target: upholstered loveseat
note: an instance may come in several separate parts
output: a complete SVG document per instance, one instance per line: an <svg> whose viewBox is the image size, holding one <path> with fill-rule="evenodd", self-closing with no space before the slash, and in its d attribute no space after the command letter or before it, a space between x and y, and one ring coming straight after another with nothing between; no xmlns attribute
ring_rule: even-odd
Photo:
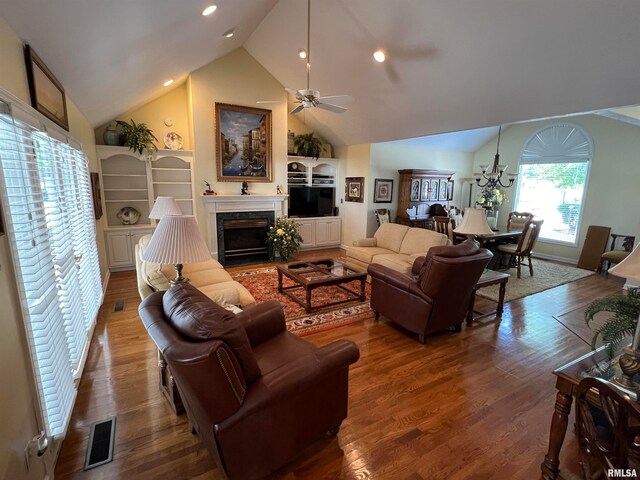
<svg viewBox="0 0 640 480"><path fill-rule="evenodd" d="M375 263L383 265L401 273L410 273L414 260L421 256L425 256L431 247L449 245L450 241L446 235L430 230L418 228L413 228L398 224L388 223L381 225L375 233L373 238L368 238L355 241L354 245L346 248L346 255L352 263L366 270L369 264Z"/></svg>
<svg viewBox="0 0 640 480"><path fill-rule="evenodd" d="M182 271L183 275L189 278L191 284L217 303L221 305L232 304L244 307L255 304L255 300L245 287L232 279L231 275L223 268L221 264L212 258L209 261L195 264L185 264ZM170 287L169 280L175 277L175 267L171 265L161 265L142 260L142 255L150 240L152 235L146 235L140 239L139 243L135 246L136 267L138 290L142 300L155 291L165 291Z"/></svg>

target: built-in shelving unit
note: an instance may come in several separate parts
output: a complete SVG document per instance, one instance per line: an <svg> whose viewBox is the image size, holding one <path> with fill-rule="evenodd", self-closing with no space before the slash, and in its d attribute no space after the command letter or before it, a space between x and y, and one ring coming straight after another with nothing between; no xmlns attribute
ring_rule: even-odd
<svg viewBox="0 0 640 480"><path fill-rule="evenodd" d="M141 236L152 232L156 222L148 217L157 196L171 196L175 198L183 213L191 216L194 212L193 167L193 155L192 151L172 150L158 150L150 159L146 156L141 156L125 147L97 146L100 167L103 209L106 219L107 227L105 233L109 255L109 265L112 270L120 270L134 267L133 248ZM135 225L122 225L116 214L124 207L132 207L140 212L140 218Z"/></svg>

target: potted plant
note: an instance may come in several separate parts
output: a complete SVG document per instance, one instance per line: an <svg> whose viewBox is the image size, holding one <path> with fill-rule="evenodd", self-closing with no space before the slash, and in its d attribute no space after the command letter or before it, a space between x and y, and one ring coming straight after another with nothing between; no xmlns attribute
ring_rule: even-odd
<svg viewBox="0 0 640 480"><path fill-rule="evenodd" d="M598 337L602 337L602 339L608 347L609 353L611 357L625 338L634 335L636 325L640 311L640 289L636 288L629 288L626 292L621 295L613 295L597 299L590 304L585 313L585 320L588 326L596 314L604 311L613 313L613 316L594 331L594 335L591 342L592 349L596 349L596 344Z"/></svg>
<svg viewBox="0 0 640 480"><path fill-rule="evenodd" d="M299 156L312 157L316 159L320 156L322 148L322 144L319 138L315 137L313 132L306 134L302 134L295 137L294 144L296 151Z"/></svg>
<svg viewBox="0 0 640 480"><path fill-rule="evenodd" d="M132 150L142 155L145 149L157 151L157 148L153 141L158 141L151 129L149 129L145 123L136 124L131 118L131 124L121 120L116 121L117 125L121 128L124 142L124 146L128 146Z"/></svg>
<svg viewBox="0 0 640 480"><path fill-rule="evenodd" d="M275 255L276 250L284 262L293 254L300 250L300 246L302 242L302 238L299 232L299 227L297 223L287 217L283 216L277 218L274 225L270 227L267 233L267 242Z"/></svg>

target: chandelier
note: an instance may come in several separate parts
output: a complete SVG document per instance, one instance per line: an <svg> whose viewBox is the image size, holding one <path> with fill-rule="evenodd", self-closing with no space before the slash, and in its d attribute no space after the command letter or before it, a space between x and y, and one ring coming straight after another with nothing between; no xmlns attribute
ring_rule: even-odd
<svg viewBox="0 0 640 480"><path fill-rule="evenodd" d="M512 186L518 174L506 174L508 183L506 184L502 182L503 177L508 165L500 164L499 161L499 147L501 132L501 127L500 125L498 135L496 152L493 165L491 171L487 172L489 165L480 165L482 173L474 173L476 184L482 188L495 188L499 186L507 188ZM484 178L485 182L481 183Z"/></svg>

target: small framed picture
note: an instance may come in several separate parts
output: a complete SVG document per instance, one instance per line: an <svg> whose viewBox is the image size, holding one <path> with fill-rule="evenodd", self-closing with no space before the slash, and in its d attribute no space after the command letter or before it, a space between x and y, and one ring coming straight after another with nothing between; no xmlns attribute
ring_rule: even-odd
<svg viewBox="0 0 640 480"><path fill-rule="evenodd" d="M374 203L392 203L393 187L393 179L375 179L374 184Z"/></svg>
<svg viewBox="0 0 640 480"><path fill-rule="evenodd" d="M438 199L439 187L439 180L435 179L431 179L433 180L430 180L429 193L429 200L432 201L437 201Z"/></svg>
<svg viewBox="0 0 640 480"><path fill-rule="evenodd" d="M447 190L448 182L446 179L442 179L440 180L439 181L439 185L438 200L441 201L447 201L448 199L448 192Z"/></svg>
<svg viewBox="0 0 640 480"><path fill-rule="evenodd" d="M101 194L99 176L98 172L91 172L90 175L91 184L92 192L92 196L94 211L94 216L96 220L100 219L103 215Z"/></svg>
<svg viewBox="0 0 640 480"><path fill-rule="evenodd" d="M364 199L364 177L347 177L345 180L346 199L344 200L351 202L358 202L362 203Z"/></svg>
<svg viewBox="0 0 640 480"><path fill-rule="evenodd" d="M420 179L411 179L410 197L410 201L412 202L416 202L420 201Z"/></svg>

